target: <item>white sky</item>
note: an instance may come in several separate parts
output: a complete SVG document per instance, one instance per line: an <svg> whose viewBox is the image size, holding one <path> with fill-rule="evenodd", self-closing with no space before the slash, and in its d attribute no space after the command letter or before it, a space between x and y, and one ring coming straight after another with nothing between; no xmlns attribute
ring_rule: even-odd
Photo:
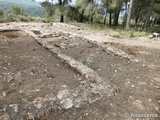
<svg viewBox="0 0 160 120"><path fill-rule="evenodd" d="M34 0L38 2L43 2L47 0ZM52 0L48 0L50 1Z"/></svg>
<svg viewBox="0 0 160 120"><path fill-rule="evenodd" d="M34 0L38 2L43 2L47 0ZM72 0L72 3L75 3L76 0ZM52 0L49 0L49 2L52 2ZM55 0L53 1L57 2L59 1Z"/></svg>

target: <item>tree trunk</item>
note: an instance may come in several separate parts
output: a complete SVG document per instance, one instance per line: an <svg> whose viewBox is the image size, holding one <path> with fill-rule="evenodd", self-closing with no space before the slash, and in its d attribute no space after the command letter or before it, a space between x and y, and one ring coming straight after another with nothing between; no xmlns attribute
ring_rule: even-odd
<svg viewBox="0 0 160 120"><path fill-rule="evenodd" d="M104 17L104 22L103 22L106 27L106 14Z"/></svg>
<svg viewBox="0 0 160 120"><path fill-rule="evenodd" d="M143 27L143 31L147 31L148 29L149 24L150 22L150 18L152 14L153 9L155 1L156 0L151 0L151 2L150 6L148 10L147 16Z"/></svg>
<svg viewBox="0 0 160 120"><path fill-rule="evenodd" d="M93 20L93 15L91 15L90 18L90 23L92 26Z"/></svg>
<svg viewBox="0 0 160 120"><path fill-rule="evenodd" d="M106 10L104 18L104 25L106 28L106 22L107 10Z"/></svg>
<svg viewBox="0 0 160 120"><path fill-rule="evenodd" d="M119 25L118 24L118 22L120 11L116 11L118 12L115 12L114 25L115 26Z"/></svg>
<svg viewBox="0 0 160 120"><path fill-rule="evenodd" d="M61 16L60 16L60 22L62 22L63 23L64 22L64 15L61 13ZM60 11L62 6L63 6L62 0L59 0ZM61 12L63 12L61 11Z"/></svg>
<svg viewBox="0 0 160 120"><path fill-rule="evenodd" d="M80 22L83 23L83 17L84 13L83 11L80 15Z"/></svg>
<svg viewBox="0 0 160 120"><path fill-rule="evenodd" d="M157 23L159 18L158 17L155 21L153 26L155 26Z"/></svg>
<svg viewBox="0 0 160 120"><path fill-rule="evenodd" d="M62 22L63 24L64 20L64 16L63 13L60 17L60 22Z"/></svg>
<svg viewBox="0 0 160 120"><path fill-rule="evenodd" d="M127 18L126 26L126 30L129 30L130 28L130 23L132 11L133 4L133 0L130 0L130 4L128 13Z"/></svg>
<svg viewBox="0 0 160 120"><path fill-rule="evenodd" d="M127 4L128 2L126 0L125 5L125 16L127 16Z"/></svg>
<svg viewBox="0 0 160 120"><path fill-rule="evenodd" d="M112 23L112 13L110 11L109 20L109 25L111 29Z"/></svg>
<svg viewBox="0 0 160 120"><path fill-rule="evenodd" d="M135 31L137 31L137 29L138 17L135 17Z"/></svg>

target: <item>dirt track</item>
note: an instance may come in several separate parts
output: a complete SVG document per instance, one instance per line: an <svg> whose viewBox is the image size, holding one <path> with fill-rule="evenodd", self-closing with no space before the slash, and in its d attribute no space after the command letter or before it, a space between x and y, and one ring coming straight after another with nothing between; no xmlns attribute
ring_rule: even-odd
<svg viewBox="0 0 160 120"><path fill-rule="evenodd" d="M66 24L55 23L51 24L39 23L12 23L8 24L1 24L0 27L1 30L0 35L0 120L35 119L58 120L95 120L159 120L160 114L160 40L152 40L145 37L131 39L123 37L117 38L116 39L115 34L98 32L87 30ZM140 116L138 114L149 115L151 117Z"/></svg>

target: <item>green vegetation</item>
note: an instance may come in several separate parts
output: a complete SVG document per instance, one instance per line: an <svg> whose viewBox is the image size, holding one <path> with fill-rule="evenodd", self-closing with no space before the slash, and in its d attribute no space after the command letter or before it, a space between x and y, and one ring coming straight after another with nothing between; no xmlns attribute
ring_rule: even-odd
<svg viewBox="0 0 160 120"><path fill-rule="evenodd" d="M0 17L3 17L4 14L3 9L0 9Z"/></svg>
<svg viewBox="0 0 160 120"><path fill-rule="evenodd" d="M44 14L45 12L43 8L38 6L35 7L31 5L32 6L20 4L16 4L17 5L15 6L19 6L25 14L29 16L36 17L44 18ZM13 5L14 7L15 4L3 1L1 1L0 4L0 8L3 9L5 15L9 14L8 13L8 9L9 11Z"/></svg>
<svg viewBox="0 0 160 120"><path fill-rule="evenodd" d="M110 27L106 28L103 24L96 24L90 25L92 24L84 23L72 22L72 24L78 27L81 27L86 29L90 29L96 31L102 31L107 33L115 31L119 33L123 36L134 37L144 36L148 36L150 34L148 33L153 31L146 32L140 31L135 31L133 26L132 26L130 31L128 33L126 30L123 26L119 25L120 26L115 26L111 28Z"/></svg>
<svg viewBox="0 0 160 120"><path fill-rule="evenodd" d="M79 23L83 23L84 27L88 27L95 30L104 30L106 31L115 30L119 32L123 35L127 34L130 37L147 35L149 31L150 32L159 32L160 16L160 4L159 0L101 0L101 4L99 4L93 0L77 0L75 6L71 6L68 4L70 0L59 0L59 3L55 4L52 4L46 0L46 1L40 4L44 7L46 14L46 22L58 21L62 22L64 21L68 22L69 21L73 21ZM125 12L125 17L121 20L119 20L119 16L122 8L122 5ZM127 7L129 2L130 2L130 8ZM129 9L129 11L126 10Z"/></svg>
<svg viewBox="0 0 160 120"><path fill-rule="evenodd" d="M75 22L75 24L79 26L79 25L90 28L94 30L112 31L113 30L117 31L123 35L126 35L130 37L139 36L144 36L148 34L150 32L160 32L160 1L158 0L101 0L101 4L96 2L95 0L77 0L75 5L70 5L71 0L58 0L57 4L56 4L51 3L47 0L46 1L41 3L41 6L45 9L41 12L42 8L40 10L36 7L31 9L31 7L27 6L21 8L21 7L13 5L8 8L7 9L8 6L0 3L0 6L4 6L0 10L0 22L15 21L24 21L26 22L36 20L35 18L29 16L38 16L40 17L44 15L46 19L42 21L47 22L51 22L55 21L66 22ZM124 16L123 19L118 19L121 11L123 7ZM130 6L129 8L126 6ZM45 10L45 14L44 13Z"/></svg>
<svg viewBox="0 0 160 120"><path fill-rule="evenodd" d="M24 11L18 6L14 5L13 4L12 8L7 12L15 15L24 15Z"/></svg>
<svg viewBox="0 0 160 120"><path fill-rule="evenodd" d="M16 5L13 5L5 14L3 9L0 9L0 22L13 22L18 21L16 22L21 21L26 22L35 21L36 19L36 18L26 15L23 9L20 7Z"/></svg>

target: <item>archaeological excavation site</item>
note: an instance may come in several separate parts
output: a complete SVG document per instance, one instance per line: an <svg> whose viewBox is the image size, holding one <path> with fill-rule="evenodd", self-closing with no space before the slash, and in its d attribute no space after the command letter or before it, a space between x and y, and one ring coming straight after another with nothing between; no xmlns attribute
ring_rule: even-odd
<svg viewBox="0 0 160 120"><path fill-rule="evenodd" d="M33 22L29 23L17 22L12 22L10 23L1 23L0 26L0 120L160 120L160 39L151 39L147 37L140 37L130 38L121 36L118 32L110 32L106 33L75 26L71 24L54 22L55 23L37 23Z"/></svg>

